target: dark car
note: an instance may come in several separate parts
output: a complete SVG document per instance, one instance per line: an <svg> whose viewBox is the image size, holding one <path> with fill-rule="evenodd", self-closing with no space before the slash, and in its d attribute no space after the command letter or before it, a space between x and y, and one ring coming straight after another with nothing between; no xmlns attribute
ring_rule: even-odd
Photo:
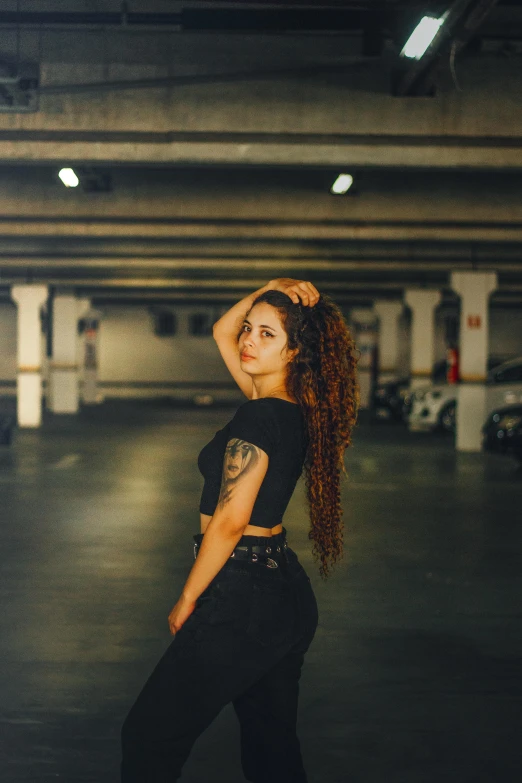
<svg viewBox="0 0 522 783"><path fill-rule="evenodd" d="M389 419L402 420L403 416L404 397L408 390L409 386L409 380L406 376L405 378L397 378L376 384L373 390L370 406L374 417L381 419Z"/></svg>
<svg viewBox="0 0 522 783"><path fill-rule="evenodd" d="M482 450L515 456L522 463L522 404L517 403L498 408L491 412L482 428L483 439L482 444Z"/></svg>

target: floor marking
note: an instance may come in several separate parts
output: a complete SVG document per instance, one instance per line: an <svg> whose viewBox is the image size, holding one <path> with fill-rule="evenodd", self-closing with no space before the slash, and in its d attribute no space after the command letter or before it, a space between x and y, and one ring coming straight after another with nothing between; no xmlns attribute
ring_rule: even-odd
<svg viewBox="0 0 522 783"><path fill-rule="evenodd" d="M76 453L72 454L66 455L53 465L50 465L51 469L66 469L72 467L81 459L81 455Z"/></svg>

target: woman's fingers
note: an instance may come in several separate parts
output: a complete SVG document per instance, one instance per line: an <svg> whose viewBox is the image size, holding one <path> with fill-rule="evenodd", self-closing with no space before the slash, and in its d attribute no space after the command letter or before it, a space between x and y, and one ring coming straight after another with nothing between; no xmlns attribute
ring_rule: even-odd
<svg viewBox="0 0 522 783"><path fill-rule="evenodd" d="M319 293L315 287L310 283L305 281L301 281L295 286L304 306L311 306L315 305L319 298Z"/></svg>
<svg viewBox="0 0 522 783"><path fill-rule="evenodd" d="M309 297L312 304L316 303L320 297L320 295L317 289L312 283L308 282L305 283L305 284L309 293Z"/></svg>
<svg viewBox="0 0 522 783"><path fill-rule="evenodd" d="M300 283L295 287L298 288L298 293L301 299L303 305L308 306L310 302L310 298L309 293L306 286L306 283Z"/></svg>
<svg viewBox="0 0 522 783"><path fill-rule="evenodd" d="M320 297L320 295L316 287L308 281L297 280L290 278L281 278L274 282L279 284L278 288L289 296L296 305L300 300L304 306L312 306L316 304Z"/></svg>

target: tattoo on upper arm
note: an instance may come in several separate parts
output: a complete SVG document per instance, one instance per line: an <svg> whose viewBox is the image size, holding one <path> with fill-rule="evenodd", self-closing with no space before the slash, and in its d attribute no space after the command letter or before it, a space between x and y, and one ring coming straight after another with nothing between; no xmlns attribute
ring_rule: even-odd
<svg viewBox="0 0 522 783"><path fill-rule="evenodd" d="M217 508L223 508L230 499L233 493L235 487L239 485L242 479L249 472L258 464L261 456L261 451L257 446L239 438L233 438L228 442L225 451L221 487L218 501Z"/></svg>

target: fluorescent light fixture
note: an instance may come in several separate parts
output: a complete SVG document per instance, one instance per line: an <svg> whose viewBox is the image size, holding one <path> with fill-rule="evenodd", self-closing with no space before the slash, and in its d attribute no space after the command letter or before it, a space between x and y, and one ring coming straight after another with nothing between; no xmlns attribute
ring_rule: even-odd
<svg viewBox="0 0 522 783"><path fill-rule="evenodd" d="M341 175L340 173L331 187L330 192L337 195L344 194L349 190L353 183L353 176L349 174L343 173Z"/></svg>
<svg viewBox="0 0 522 783"><path fill-rule="evenodd" d="M444 21L444 17L438 19L433 17L424 16L419 23L409 38L401 52L401 56L416 59L420 59L426 51L429 46L432 42Z"/></svg>
<svg viewBox="0 0 522 783"><path fill-rule="evenodd" d="M63 184L67 187L77 187L79 183L79 179L76 174L72 168L63 168L59 171L58 175Z"/></svg>

